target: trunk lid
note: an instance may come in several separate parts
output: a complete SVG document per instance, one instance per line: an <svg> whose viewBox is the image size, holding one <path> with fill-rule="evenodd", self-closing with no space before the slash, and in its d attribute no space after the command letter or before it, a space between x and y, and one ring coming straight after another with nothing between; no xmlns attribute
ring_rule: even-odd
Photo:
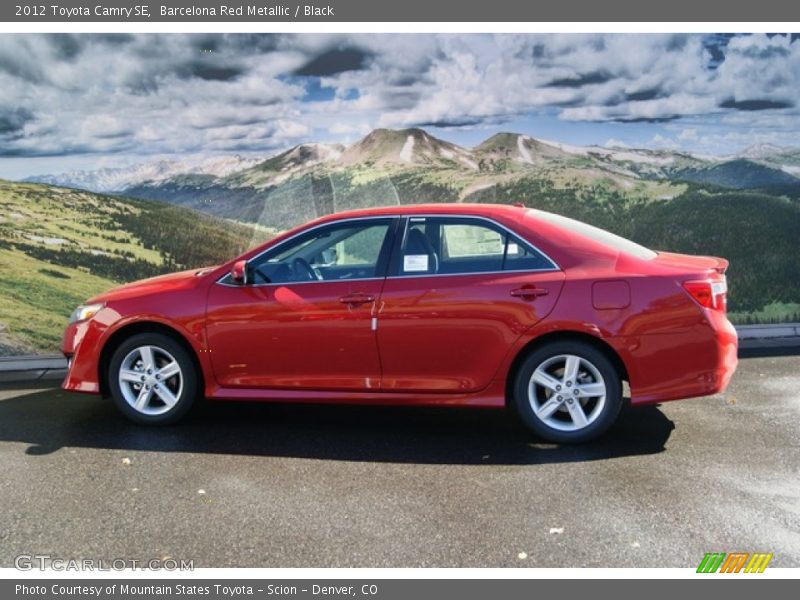
<svg viewBox="0 0 800 600"><path fill-rule="evenodd" d="M714 271L720 275L724 275L729 265L729 261L723 258L708 256L700 256L663 252L658 252L654 261L661 266L677 271L692 272Z"/></svg>

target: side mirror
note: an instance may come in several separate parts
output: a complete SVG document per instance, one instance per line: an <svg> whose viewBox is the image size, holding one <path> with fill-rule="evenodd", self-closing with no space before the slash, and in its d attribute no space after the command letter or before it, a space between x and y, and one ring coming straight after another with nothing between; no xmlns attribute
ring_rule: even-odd
<svg viewBox="0 0 800 600"><path fill-rule="evenodd" d="M238 260L232 266L230 274L233 281L238 284L247 284L247 260Z"/></svg>

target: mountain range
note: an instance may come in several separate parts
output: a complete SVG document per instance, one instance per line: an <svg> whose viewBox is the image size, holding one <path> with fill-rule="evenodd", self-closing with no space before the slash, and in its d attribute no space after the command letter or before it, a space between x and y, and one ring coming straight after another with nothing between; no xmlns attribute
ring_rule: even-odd
<svg viewBox="0 0 800 600"><path fill-rule="evenodd" d="M376 129L354 144L305 143L270 157L216 156L204 159L164 160L121 168L110 168L31 177L28 181L171 202L227 218L256 223L280 230L319 214L377 204L434 201L488 201L505 197L509 189L516 189L521 201L536 200L525 196L526 190L565 190L613 193L630 200L667 200L683 193L688 182L731 189L800 188L800 150L766 145L753 146L738 154L724 157L710 157L680 151L570 145L515 133L498 133L471 149L436 138L422 129Z"/></svg>
<svg viewBox="0 0 800 600"><path fill-rule="evenodd" d="M246 158L238 155L203 158L191 158L182 160L172 159L165 159L123 167L106 167L93 170L74 170L59 174L30 177L26 181L74 188L103 193L121 192L131 187L145 183L153 185L164 182L176 177L194 175L221 178L262 162L262 158Z"/></svg>

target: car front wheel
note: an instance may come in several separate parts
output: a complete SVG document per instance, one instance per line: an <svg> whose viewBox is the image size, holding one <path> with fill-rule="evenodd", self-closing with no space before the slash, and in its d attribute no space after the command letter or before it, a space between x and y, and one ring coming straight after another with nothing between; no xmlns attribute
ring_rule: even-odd
<svg viewBox="0 0 800 600"><path fill-rule="evenodd" d="M622 403L621 381L616 369L607 356L591 345L579 342L566 341L548 343L537 349L526 358L516 376L513 401L517 413L525 425L541 438L558 443L581 443L597 438L609 429L618 416Z"/></svg>
<svg viewBox="0 0 800 600"><path fill-rule="evenodd" d="M181 344L166 336L154 333L137 334L124 341L115 351L110 362L108 380L113 400L120 411L134 422L148 424L165 424L174 423L185 415L194 403L198 392L197 370L189 354Z"/></svg>

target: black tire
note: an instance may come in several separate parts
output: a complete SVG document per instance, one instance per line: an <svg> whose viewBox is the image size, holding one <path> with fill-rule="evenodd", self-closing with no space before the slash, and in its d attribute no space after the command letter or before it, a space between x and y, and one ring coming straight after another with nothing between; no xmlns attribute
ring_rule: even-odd
<svg viewBox="0 0 800 600"><path fill-rule="evenodd" d="M622 387L619 373L605 354L591 345L582 342L566 340L550 342L534 350L527 356L517 372L513 385L512 405L523 424L532 432L543 439L558 443L581 443L596 439L611 427L619 414L622 404ZM572 381L565 377L568 359L578 374ZM532 382L533 374L541 367L537 379L545 379L544 375L551 375L553 380L547 379L547 385ZM605 395L579 398L577 394L588 394L600 389L600 384L605 386ZM581 421L579 413L583 413L586 422ZM533 400L529 392L533 384Z"/></svg>
<svg viewBox="0 0 800 600"><path fill-rule="evenodd" d="M127 418L139 424L164 425L175 423L185 416L196 402L199 391L199 378L196 366L190 355L182 345L170 337L156 333L143 333L132 336L121 343L113 353L108 370L108 384L114 404ZM120 382L120 371L124 365L129 376L135 373L144 378L141 382ZM142 388L146 385L150 386L144 392L151 394L140 411L131 402L131 397L135 400L142 399ZM160 369L172 365L173 360L180 369L176 375L159 377ZM143 359L147 352L144 348L151 348L153 373L148 373L144 366ZM166 376L172 371L164 370ZM140 364L143 371L138 371Z"/></svg>

